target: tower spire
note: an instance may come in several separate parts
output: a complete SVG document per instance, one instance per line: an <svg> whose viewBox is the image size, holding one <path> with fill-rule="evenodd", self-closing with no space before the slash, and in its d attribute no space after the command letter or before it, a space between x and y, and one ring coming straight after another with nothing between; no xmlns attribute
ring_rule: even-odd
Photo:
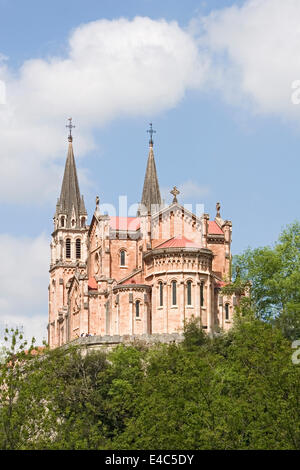
<svg viewBox="0 0 300 470"><path fill-rule="evenodd" d="M153 146L153 133L157 133L152 127L152 123L150 123L150 128L147 132L150 134L148 159L144 183L141 203L143 207L146 207L148 212L152 212L153 206L161 206L161 198L158 180L155 161L154 157Z"/></svg>
<svg viewBox="0 0 300 470"><path fill-rule="evenodd" d="M81 196L79 186L75 161L72 142L72 130L75 126L72 123L72 118L69 118L69 124L65 127L69 128L68 140L69 144L63 179L60 196L57 204L55 217L56 216L64 215L66 219L64 225L65 228L80 228L82 225L81 216L86 216L87 214L85 207L83 196Z"/></svg>

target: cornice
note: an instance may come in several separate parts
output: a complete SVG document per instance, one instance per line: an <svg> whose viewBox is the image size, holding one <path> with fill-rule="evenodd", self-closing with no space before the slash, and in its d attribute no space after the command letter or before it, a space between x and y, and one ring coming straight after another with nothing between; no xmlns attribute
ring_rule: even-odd
<svg viewBox="0 0 300 470"><path fill-rule="evenodd" d="M151 286L144 284L128 284L124 285L118 285L113 288L113 293L114 293L120 290L125 291L139 290L138 291L144 290L151 291Z"/></svg>
<svg viewBox="0 0 300 470"><path fill-rule="evenodd" d="M207 256L211 258L214 256L212 251L209 249L205 248L181 247L183 248L175 247L168 247L166 248L160 248L154 249L148 252L147 252L143 255L143 259L147 259L153 257L164 255L168 255L172 254L179 255L193 255L200 256L202 255Z"/></svg>

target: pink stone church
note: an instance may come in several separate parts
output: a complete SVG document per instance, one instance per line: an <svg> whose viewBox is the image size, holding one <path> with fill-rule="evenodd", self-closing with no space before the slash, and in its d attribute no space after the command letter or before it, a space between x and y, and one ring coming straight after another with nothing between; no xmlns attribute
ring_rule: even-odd
<svg viewBox="0 0 300 470"><path fill-rule="evenodd" d="M162 203L154 156L151 124L148 160L140 205L136 217L114 217L101 213L98 196L96 200L96 208L89 225L83 197L80 193L70 128L68 151L61 191L56 207L51 246L48 340L50 347L54 348L84 336L130 336L181 333L185 320L197 318L205 331L210 332L229 329L232 325L234 307L240 301L235 295L228 297L221 294L220 289L230 277L232 222L221 219L219 203L215 219L210 219L208 214L195 215L177 201L179 192L175 186L172 192L173 200L169 206Z"/></svg>

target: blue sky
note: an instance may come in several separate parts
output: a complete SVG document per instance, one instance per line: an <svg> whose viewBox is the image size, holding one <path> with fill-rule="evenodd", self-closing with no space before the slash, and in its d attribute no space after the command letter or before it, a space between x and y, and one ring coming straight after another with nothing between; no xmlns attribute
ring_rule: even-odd
<svg viewBox="0 0 300 470"><path fill-rule="evenodd" d="M178 200L183 203L204 203L205 210L214 218L216 201L221 201L221 215L233 223L233 253L239 253L249 246L254 247L273 243L284 226L299 218L299 198L300 108L291 102L291 83L300 78L300 44L297 26L300 20L300 4L293 0L203 1L147 0L55 1L51 2L0 0L0 78L6 85L6 104L0 104L0 162L2 170L0 177L0 237L2 241L2 265L0 269L0 323L21 322L41 337L41 325L47 322L48 249L56 200L59 193L67 147L66 119L71 115L75 123L74 146L81 188L91 218L97 193L102 202L117 205L119 195L127 195L130 204L140 201L148 149L147 127L151 120L156 131L154 148L160 185L164 195L175 185L183 189ZM93 81L98 75L99 83L93 91Z"/></svg>

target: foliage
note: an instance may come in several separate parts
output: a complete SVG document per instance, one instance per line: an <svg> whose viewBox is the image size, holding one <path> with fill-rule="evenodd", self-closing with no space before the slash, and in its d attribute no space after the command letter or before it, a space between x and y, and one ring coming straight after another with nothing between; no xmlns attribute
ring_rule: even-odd
<svg viewBox="0 0 300 470"><path fill-rule="evenodd" d="M34 342L28 347L20 330L6 330L5 344L0 363L0 449L250 449L300 449L300 365L294 364L292 358L291 338L300 339L299 318L299 224L295 223L285 230L274 247L249 250L235 260L235 281L226 289L243 289L251 281L251 296L243 298L236 310L233 329L210 337L204 332L199 320L193 319L184 325L184 341L180 344L161 344L149 347L136 342L129 346L119 346L110 351L87 352L71 346L58 348L54 350L34 348Z"/></svg>
<svg viewBox="0 0 300 470"><path fill-rule="evenodd" d="M96 351L85 355L77 348L60 348L53 351L46 350L42 356L34 356L16 351L16 346L1 366L0 445L1 449L300 449L300 365L293 364L291 344L284 337L280 329L260 320L243 317L230 332L210 338L202 336L195 322L186 326L187 336L182 344L158 345L154 347L120 346L110 352Z"/></svg>
<svg viewBox="0 0 300 470"><path fill-rule="evenodd" d="M190 321L185 321L184 326L184 338L183 345L186 349L191 350L195 349L204 344L208 341L208 337L204 331L200 323L199 319L192 317Z"/></svg>
<svg viewBox="0 0 300 470"><path fill-rule="evenodd" d="M5 328L4 344L0 369L0 434L1 448L6 449L14 448L15 441L19 443L26 435L26 430L23 425L25 419L28 415L26 405L30 397L24 385L24 378L28 369L26 366L31 357L31 353L34 348L34 338L27 352L24 352L28 342L23 339L23 333L18 329L17 330Z"/></svg>
<svg viewBox="0 0 300 470"><path fill-rule="evenodd" d="M235 279L232 285L222 290L225 294L229 290L239 289L248 284L250 280L251 304L252 311L256 317L272 323L280 327L286 337L290 339L298 339L300 335L300 222L295 222L286 228L280 236L274 247L266 247L246 250L243 254L235 257L233 267L234 274ZM249 303L245 310L249 311Z"/></svg>

